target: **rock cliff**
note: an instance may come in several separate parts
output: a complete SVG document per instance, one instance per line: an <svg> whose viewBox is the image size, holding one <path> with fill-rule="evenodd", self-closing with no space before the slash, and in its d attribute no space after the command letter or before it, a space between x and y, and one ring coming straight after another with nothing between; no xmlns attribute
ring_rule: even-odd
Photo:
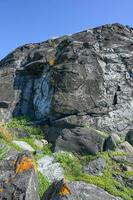
<svg viewBox="0 0 133 200"><path fill-rule="evenodd" d="M127 26L123 26L119 24L111 24L88 30L68 36L64 36L59 38L36 44L28 44L18 48L0 61L0 174L0 199L14 200L23 199L29 200L31 199L52 200L59 199L100 200L104 198L106 200L133 200L133 194L133 88L133 29Z"/></svg>
<svg viewBox="0 0 133 200"><path fill-rule="evenodd" d="M116 132L120 134L128 133L126 132L132 128L133 116L133 33L133 29L127 26L123 26L119 24L113 24L111 25L107 25L77 33L70 36L66 36L40 43L34 44L28 44L18 48L0 61L0 119L5 121L9 119L13 116L26 115L39 123L47 121L54 126L62 124L65 128L68 125L89 125L96 128L110 132Z"/></svg>

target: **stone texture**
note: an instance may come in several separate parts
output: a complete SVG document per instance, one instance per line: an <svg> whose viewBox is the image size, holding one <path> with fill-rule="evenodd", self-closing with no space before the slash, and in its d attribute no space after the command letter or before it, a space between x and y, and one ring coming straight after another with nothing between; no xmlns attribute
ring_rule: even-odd
<svg viewBox="0 0 133 200"><path fill-rule="evenodd" d="M29 152L34 152L34 149L27 143L23 141L21 141L13 140L12 142L17 145L24 150L31 151Z"/></svg>
<svg viewBox="0 0 133 200"><path fill-rule="evenodd" d="M131 145L126 141L122 143L119 145L119 148L123 151L127 153L129 153L133 155L133 146Z"/></svg>
<svg viewBox="0 0 133 200"><path fill-rule="evenodd" d="M104 199L107 200L122 200L122 199L118 197L114 197L104 190L94 185L85 183L84 182L80 182L76 181L78 182L72 182L68 184L69 189L70 187L71 193L70 195L66 195L67 197L59 195L60 189L62 186L61 182L56 183L52 185L46 193L45 192L44 199L42 200L66 200L64 199L73 200L95 200L93 199L98 200Z"/></svg>
<svg viewBox="0 0 133 200"><path fill-rule="evenodd" d="M60 135L56 141L55 146L55 151L66 151L64 150L75 153L82 155L88 154L95 155L99 152L97 151L101 151L103 150L103 146L104 140L95 130L89 128L81 127L75 127L77 128L69 129L63 129L60 134Z"/></svg>
<svg viewBox="0 0 133 200"><path fill-rule="evenodd" d="M100 157L95 160L90 161L89 164L84 167L84 171L87 173L91 174L92 175L101 175L106 165L106 161L102 158Z"/></svg>
<svg viewBox="0 0 133 200"><path fill-rule="evenodd" d="M114 156L113 158L116 162L121 163L125 163L126 162L130 164L133 164L133 156L129 154L130 155L120 156Z"/></svg>
<svg viewBox="0 0 133 200"><path fill-rule="evenodd" d="M117 144L114 137L112 135L108 137L105 141L104 145L104 149L105 151L110 150L115 150L117 148Z"/></svg>
<svg viewBox="0 0 133 200"><path fill-rule="evenodd" d="M66 36L52 40L36 44L29 44L18 48L3 59L0 63L0 120L8 120L11 116L22 115L27 115L36 121L55 120L70 116L75 115L75 122L79 120L82 125L86 124L86 123L104 131L115 132L121 134L125 134L128 130L132 128L133 108L132 92L133 80L133 29L129 27L118 24L111 24L84 31L70 36Z"/></svg>
<svg viewBox="0 0 133 200"><path fill-rule="evenodd" d="M51 181L58 180L62 180L60 179L64 178L64 173L63 169L60 164L61 163L56 162L53 156L46 156L42 158L37 161L38 165L38 170L46 177L48 177L46 178Z"/></svg>
<svg viewBox="0 0 133 200"><path fill-rule="evenodd" d="M35 170L34 162L31 156L28 152L22 152L24 153L12 155L9 159L4 160L0 165L0 188L1 190L0 195L0 199L5 200L3 199L10 200L23 200L21 199L30 200L39 200L38 191L38 185L36 169ZM25 163L26 169L24 166L24 161ZM25 158L25 162L24 160Z"/></svg>
<svg viewBox="0 0 133 200"><path fill-rule="evenodd" d="M125 140L128 141L133 147L133 130L129 130L127 134L126 135Z"/></svg>

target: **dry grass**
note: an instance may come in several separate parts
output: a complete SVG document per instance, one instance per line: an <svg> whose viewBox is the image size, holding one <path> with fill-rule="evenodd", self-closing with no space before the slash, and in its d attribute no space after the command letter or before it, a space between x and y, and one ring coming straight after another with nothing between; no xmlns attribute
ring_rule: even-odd
<svg viewBox="0 0 133 200"><path fill-rule="evenodd" d="M10 142L12 141L12 135L8 130L4 123L1 122L0 125L0 138L4 139L5 141Z"/></svg>

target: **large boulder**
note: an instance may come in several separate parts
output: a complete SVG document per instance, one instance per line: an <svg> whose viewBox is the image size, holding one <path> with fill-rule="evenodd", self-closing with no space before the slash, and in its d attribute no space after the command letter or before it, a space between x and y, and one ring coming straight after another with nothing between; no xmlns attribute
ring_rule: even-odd
<svg viewBox="0 0 133 200"><path fill-rule="evenodd" d="M89 128L83 127L75 127L77 128L69 129L63 129L61 132L61 134L57 139L55 143L55 151L67 151L83 155L87 154L96 155L98 152L103 150L103 146L104 140L95 130Z"/></svg>
<svg viewBox="0 0 133 200"><path fill-rule="evenodd" d="M93 199L98 200L104 199L107 200L122 200L121 198L117 197L115 197L111 195L104 190L92 184L88 184L83 182L73 182L66 184L66 183L64 184L62 180L60 182L56 182L51 185L48 189L44 195L44 196L43 200L66 200L64 199L73 200L95 200Z"/></svg>
<svg viewBox="0 0 133 200"><path fill-rule="evenodd" d="M23 152L23 153L11 155L5 160L0 164L0 199L13 200L23 200L21 199L30 200L39 200L38 191L38 184L36 168L34 160L28 152Z"/></svg>

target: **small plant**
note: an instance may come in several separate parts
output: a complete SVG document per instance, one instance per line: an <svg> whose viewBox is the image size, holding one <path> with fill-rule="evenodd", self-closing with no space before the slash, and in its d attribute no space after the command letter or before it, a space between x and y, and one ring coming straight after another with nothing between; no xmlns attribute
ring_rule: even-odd
<svg viewBox="0 0 133 200"><path fill-rule="evenodd" d="M52 153L52 144L48 144L44 146L43 149L43 153L46 155L51 155Z"/></svg>
<svg viewBox="0 0 133 200"><path fill-rule="evenodd" d="M8 130L4 123L0 123L0 138L3 138L5 141L10 142L12 141L12 135Z"/></svg>

